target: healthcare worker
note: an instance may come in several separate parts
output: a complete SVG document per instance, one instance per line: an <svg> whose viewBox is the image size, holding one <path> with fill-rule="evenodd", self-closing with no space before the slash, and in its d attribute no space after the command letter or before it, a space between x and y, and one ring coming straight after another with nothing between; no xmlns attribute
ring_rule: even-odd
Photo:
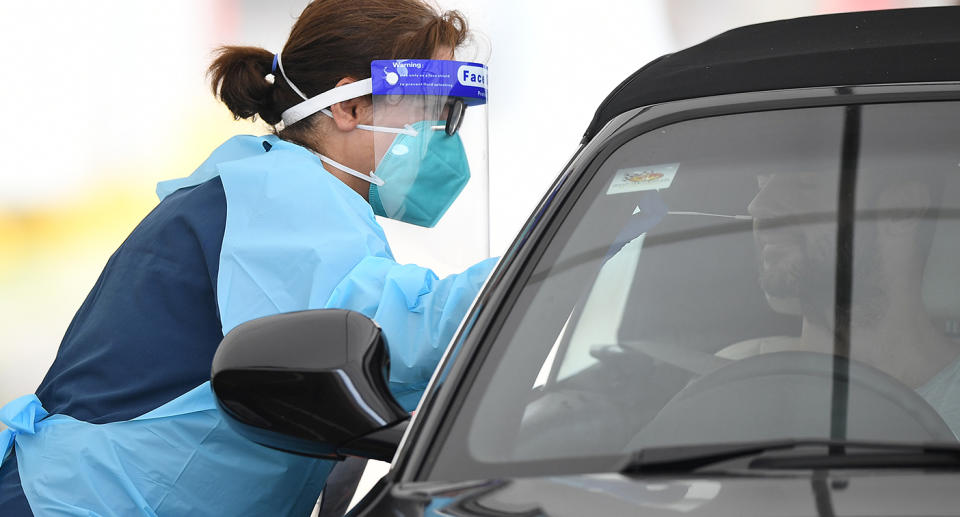
<svg viewBox="0 0 960 517"><path fill-rule="evenodd" d="M424 267L397 264L374 214L426 227L434 226L471 178L471 166L459 128L465 117L482 117L486 94L486 69L482 64L451 61L468 36L465 19L457 12L441 13L417 0L317 0L304 9L280 53L249 47L224 47L210 68L214 90L237 118L259 117L277 129L268 136L234 136L218 148L188 177L158 184L160 202L115 252L66 332L55 361L36 392L4 405L0 418L9 428L0 434L0 516L41 515L308 515L334 463L275 451L244 440L227 427L216 410L208 382L213 354L224 334L245 321L282 312L329 307L353 309L375 319L385 331L391 356L390 386L403 406L413 410L447 343L494 265L492 258L442 280Z"/></svg>

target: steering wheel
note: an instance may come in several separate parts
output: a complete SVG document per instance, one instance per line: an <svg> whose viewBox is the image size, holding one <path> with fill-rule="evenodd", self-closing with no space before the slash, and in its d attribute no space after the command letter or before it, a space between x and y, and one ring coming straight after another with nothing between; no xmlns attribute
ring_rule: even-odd
<svg viewBox="0 0 960 517"><path fill-rule="evenodd" d="M677 393L650 422L629 441L626 450L631 451L651 446L754 441L787 438L823 438L831 435L831 408L834 355L810 352L787 351L762 354L733 362L698 379ZM851 361L849 365L847 437L858 440L924 442L957 442L956 437L936 411L918 394L889 375L865 364Z"/></svg>
<svg viewBox="0 0 960 517"><path fill-rule="evenodd" d="M720 357L711 353L704 352L674 344L669 344L651 341L620 341L617 346L626 352L639 353L662 362L669 364L695 375L703 376L727 365L731 360ZM593 356L598 354L592 351Z"/></svg>

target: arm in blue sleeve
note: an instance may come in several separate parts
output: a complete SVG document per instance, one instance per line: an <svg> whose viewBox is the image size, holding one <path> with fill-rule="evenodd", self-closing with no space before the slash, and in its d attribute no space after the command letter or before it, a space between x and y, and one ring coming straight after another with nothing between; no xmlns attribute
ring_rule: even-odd
<svg viewBox="0 0 960 517"><path fill-rule="evenodd" d="M355 310L371 318L381 326L386 337L391 358L390 383L391 390L405 409L412 410L416 405L443 353L496 262L495 258L485 260L458 274L439 279L431 270L410 264L403 266L388 258L369 256L363 259L335 288L325 307Z"/></svg>

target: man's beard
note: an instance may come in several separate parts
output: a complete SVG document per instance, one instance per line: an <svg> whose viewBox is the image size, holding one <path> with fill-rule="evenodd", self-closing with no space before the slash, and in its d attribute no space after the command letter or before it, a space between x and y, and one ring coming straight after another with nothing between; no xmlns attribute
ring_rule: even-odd
<svg viewBox="0 0 960 517"><path fill-rule="evenodd" d="M836 237L834 232L823 232L820 238L808 239L802 235L794 235L795 239L785 243L765 245L761 250L760 284L773 308L789 306L791 300L799 308L799 312L813 324L832 330L835 311ZM882 258L876 244L876 233L861 225L864 233L855 237L856 245L854 249L851 312L852 324L862 327L875 325L883 315L888 305L888 292L884 281ZM849 253L851 243L842 243L841 252Z"/></svg>
<svg viewBox="0 0 960 517"><path fill-rule="evenodd" d="M792 243L769 244L764 245L760 252L760 285L767 296L780 299L790 299L799 298L801 280L806 273L807 263L802 244Z"/></svg>

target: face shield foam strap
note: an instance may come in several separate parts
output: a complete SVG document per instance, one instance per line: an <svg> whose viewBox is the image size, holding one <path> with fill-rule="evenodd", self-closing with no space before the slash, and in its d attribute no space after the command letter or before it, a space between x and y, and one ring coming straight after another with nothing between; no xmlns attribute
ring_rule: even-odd
<svg viewBox="0 0 960 517"><path fill-rule="evenodd" d="M282 62L282 55L277 53L277 62L280 72L288 84L304 101L289 108L280 115L284 126L288 126L335 104L372 93L372 79L368 78L331 89L309 99L300 89L299 90L286 74Z"/></svg>
<svg viewBox="0 0 960 517"><path fill-rule="evenodd" d="M290 86L304 101L284 111L281 115L283 126L290 125L317 112L321 112L333 119L333 114L328 108L334 104L373 93L372 92L372 82L370 78L333 88L312 98L307 98L287 77L283 68L282 57L277 53L276 62L281 74ZM386 127L358 124L357 128L366 130L415 136L417 132L408 125L403 128Z"/></svg>
<svg viewBox="0 0 960 517"><path fill-rule="evenodd" d="M372 79L366 79L334 88L311 98L307 98L287 76L283 67L281 53L275 55L276 65L279 69L281 74L290 86L304 101L284 111L281 115L283 127L292 124L321 111L326 115L333 118L332 112L327 108L334 104L372 93ZM359 172L326 156L311 150L321 161L346 173L379 186L383 185L384 181L372 172L365 174ZM396 128L362 125L357 125L359 129L392 133L417 135L416 131L408 126L404 128Z"/></svg>
<svg viewBox="0 0 960 517"><path fill-rule="evenodd" d="M368 78L363 80L337 87L311 98L307 98L302 102L286 110L281 115L281 119L286 127L335 104L341 102L372 93L372 80Z"/></svg>

